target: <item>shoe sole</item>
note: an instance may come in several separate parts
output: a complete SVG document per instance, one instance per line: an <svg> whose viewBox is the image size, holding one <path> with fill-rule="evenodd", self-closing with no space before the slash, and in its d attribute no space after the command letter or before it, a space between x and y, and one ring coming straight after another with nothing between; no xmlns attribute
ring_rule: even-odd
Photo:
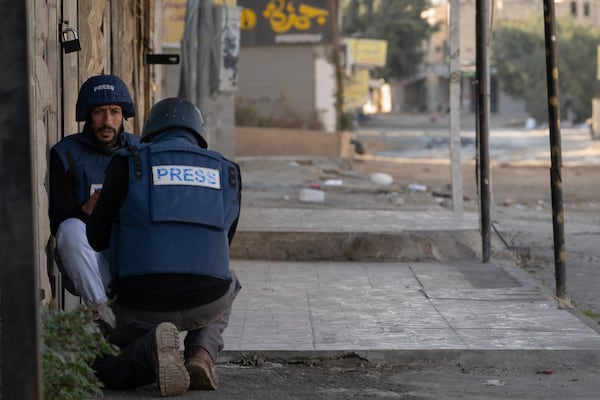
<svg viewBox="0 0 600 400"><path fill-rule="evenodd" d="M195 390L215 390L219 387L216 379L215 373L209 365L203 359L189 359L185 365L190 377L190 389Z"/></svg>
<svg viewBox="0 0 600 400"><path fill-rule="evenodd" d="M157 370L157 381L160 392L163 397L168 397L177 396L183 393L189 388L190 382L190 378L186 369L179 351L179 332L176 326L170 323L162 323L156 329L156 348Z"/></svg>

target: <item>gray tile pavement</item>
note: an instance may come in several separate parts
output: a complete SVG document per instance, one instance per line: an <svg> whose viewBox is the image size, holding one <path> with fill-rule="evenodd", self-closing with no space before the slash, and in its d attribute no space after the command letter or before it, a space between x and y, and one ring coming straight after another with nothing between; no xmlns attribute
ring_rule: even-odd
<svg viewBox="0 0 600 400"><path fill-rule="evenodd" d="M559 308L557 302L545 293L515 266L505 263L481 263L466 261L468 269L459 263L430 262L384 263L344 262L288 262L253 260L233 260L232 264L244 286L235 303L229 326L225 333L226 351L326 351L461 350L573 350L600 349L600 334L567 310ZM504 278L499 285L492 281L487 285L476 278L482 269Z"/></svg>

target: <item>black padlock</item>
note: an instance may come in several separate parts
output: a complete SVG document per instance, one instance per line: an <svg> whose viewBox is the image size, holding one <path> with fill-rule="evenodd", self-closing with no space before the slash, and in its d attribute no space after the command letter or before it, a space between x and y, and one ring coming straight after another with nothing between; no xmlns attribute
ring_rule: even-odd
<svg viewBox="0 0 600 400"><path fill-rule="evenodd" d="M81 46L79 40L77 32L73 28L69 28L61 32L62 37L61 44L65 53L69 53L79 51L81 50ZM68 41L67 37L69 33L72 33L73 38Z"/></svg>

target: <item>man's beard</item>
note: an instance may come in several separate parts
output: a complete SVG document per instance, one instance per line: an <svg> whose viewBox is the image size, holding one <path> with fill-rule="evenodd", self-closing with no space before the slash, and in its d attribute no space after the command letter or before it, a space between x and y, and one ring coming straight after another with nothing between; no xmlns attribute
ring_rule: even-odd
<svg viewBox="0 0 600 400"><path fill-rule="evenodd" d="M96 139L103 144L111 148L117 146L118 136L118 131L115 129L109 126L103 126L96 129L95 134ZM103 137L104 134L103 131L109 130L113 133L112 138L113 139L108 140L104 140Z"/></svg>

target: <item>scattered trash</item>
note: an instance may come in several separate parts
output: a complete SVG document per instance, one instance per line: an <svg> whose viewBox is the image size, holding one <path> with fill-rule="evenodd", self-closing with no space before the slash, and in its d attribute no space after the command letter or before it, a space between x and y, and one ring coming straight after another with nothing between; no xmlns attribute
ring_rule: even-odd
<svg viewBox="0 0 600 400"><path fill-rule="evenodd" d="M300 160L296 160L293 162L297 163L298 166L311 166L315 164L313 160L311 159L302 159Z"/></svg>
<svg viewBox="0 0 600 400"><path fill-rule="evenodd" d="M300 190L299 200L302 202L315 202L320 203L324 202L325 197L325 193L321 190L310 188L304 188Z"/></svg>
<svg viewBox="0 0 600 400"><path fill-rule="evenodd" d="M555 373L556 371L556 369L552 368L547 368L549 369L545 369L538 372L538 374L551 375Z"/></svg>
<svg viewBox="0 0 600 400"><path fill-rule="evenodd" d="M382 185L387 185L385 186L392 184L394 180L392 176L388 174L384 173L376 172L378 173L373 173L369 175L370 180L374 183Z"/></svg>
<svg viewBox="0 0 600 400"><path fill-rule="evenodd" d="M341 186L343 185L343 181L339 179L328 179L324 182L325 186Z"/></svg>
<svg viewBox="0 0 600 400"><path fill-rule="evenodd" d="M485 381L484 385L489 386L502 386L505 384L504 382L497 379L494 379L490 380L486 380L486 383Z"/></svg>
<svg viewBox="0 0 600 400"><path fill-rule="evenodd" d="M453 196L449 193L443 192L438 192L434 191L433 193L432 191L432 196L440 198L450 198Z"/></svg>
<svg viewBox="0 0 600 400"><path fill-rule="evenodd" d="M408 185L408 190L413 193L419 191L426 191L427 189L427 187L425 185L413 183Z"/></svg>
<svg viewBox="0 0 600 400"><path fill-rule="evenodd" d="M528 118L527 117L524 128L528 130L531 130L536 128L537 122L535 118L530 118L532 117Z"/></svg>
<svg viewBox="0 0 600 400"><path fill-rule="evenodd" d="M351 140L350 143L354 146L354 150L356 154L362 155L365 154L365 150L363 145L362 142L361 142L357 140Z"/></svg>

